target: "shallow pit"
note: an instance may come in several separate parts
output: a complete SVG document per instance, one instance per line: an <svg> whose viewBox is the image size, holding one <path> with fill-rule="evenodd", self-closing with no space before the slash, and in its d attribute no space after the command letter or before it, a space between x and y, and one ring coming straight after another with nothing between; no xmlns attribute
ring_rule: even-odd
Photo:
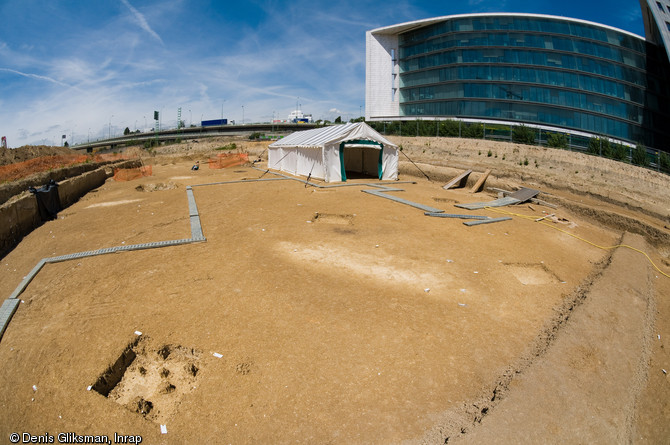
<svg viewBox="0 0 670 445"><path fill-rule="evenodd" d="M198 362L202 351L173 344L158 344L148 336L139 336L126 347L121 354L98 378L91 388L103 396L152 421L163 424L174 415L182 397L196 389L201 367Z"/></svg>

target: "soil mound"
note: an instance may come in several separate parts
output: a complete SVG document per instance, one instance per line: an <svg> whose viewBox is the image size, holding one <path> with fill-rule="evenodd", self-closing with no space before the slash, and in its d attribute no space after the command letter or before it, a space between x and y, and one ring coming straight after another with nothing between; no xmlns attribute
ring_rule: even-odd
<svg viewBox="0 0 670 445"><path fill-rule="evenodd" d="M0 148L0 165L6 165L24 161L38 157L60 155L75 154L76 152L66 147L62 147L46 146L42 145L38 146L32 146L28 145L13 149Z"/></svg>

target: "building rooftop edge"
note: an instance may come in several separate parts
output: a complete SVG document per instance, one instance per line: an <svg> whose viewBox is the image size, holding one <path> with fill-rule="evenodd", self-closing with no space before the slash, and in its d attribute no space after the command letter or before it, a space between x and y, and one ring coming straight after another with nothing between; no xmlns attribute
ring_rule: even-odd
<svg viewBox="0 0 670 445"><path fill-rule="evenodd" d="M545 18L586 24L612 30L643 40L645 40L644 37L631 32L614 27L586 20L560 16L542 14L526 13L470 13L468 14L462 14L443 16L417 20L378 28L368 31L368 33L375 34L395 34L442 21L470 17L498 16L501 17L507 16L522 17Z"/></svg>

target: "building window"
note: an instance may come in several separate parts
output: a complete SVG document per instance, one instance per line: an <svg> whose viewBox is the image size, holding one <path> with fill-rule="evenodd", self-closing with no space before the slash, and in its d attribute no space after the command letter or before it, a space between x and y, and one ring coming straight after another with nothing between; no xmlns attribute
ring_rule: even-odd
<svg viewBox="0 0 670 445"><path fill-rule="evenodd" d="M661 3L657 1L656 3L658 7L661 12L665 12L665 11L662 4Z"/></svg>

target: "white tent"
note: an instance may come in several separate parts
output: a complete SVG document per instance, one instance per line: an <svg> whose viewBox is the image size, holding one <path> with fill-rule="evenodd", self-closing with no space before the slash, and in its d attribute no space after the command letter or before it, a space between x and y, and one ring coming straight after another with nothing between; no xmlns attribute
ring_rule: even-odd
<svg viewBox="0 0 670 445"><path fill-rule="evenodd" d="M330 182L347 181L346 172L357 172L374 176L383 180L396 180L398 172L398 146L389 141L365 123L361 122L329 126L294 133L269 145L268 152L268 168L283 171L294 175L309 176Z"/></svg>

